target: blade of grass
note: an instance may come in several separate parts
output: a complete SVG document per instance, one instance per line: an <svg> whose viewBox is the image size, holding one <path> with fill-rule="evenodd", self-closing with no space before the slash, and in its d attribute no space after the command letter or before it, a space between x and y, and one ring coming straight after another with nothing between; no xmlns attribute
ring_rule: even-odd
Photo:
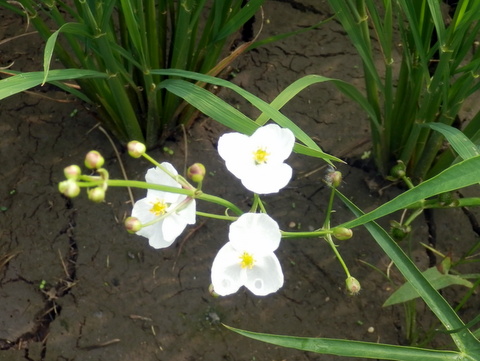
<svg viewBox="0 0 480 361"><path fill-rule="evenodd" d="M255 122L233 107L215 95L208 91L191 83L177 79L168 79L161 83L158 87L167 89L176 95L184 99L206 115L226 126L236 131L249 135L253 133L259 126ZM325 153L319 148L312 148L296 143L294 147L295 152L323 159L330 165L332 160L342 162L341 160ZM290 129L296 135L295 130ZM270 106L267 103L266 107Z"/></svg>
<svg viewBox="0 0 480 361"><path fill-rule="evenodd" d="M44 77L44 71L40 72L35 72L23 73L4 79L0 80L0 100L42 84ZM61 69L59 70L51 70L48 75L47 82L52 81L57 81L78 79L87 78L108 78L108 75L104 73L92 70L74 69Z"/></svg>
<svg viewBox="0 0 480 361"><path fill-rule="evenodd" d="M280 346L285 347L322 354L326 354L340 356L387 360L408 361L459 361L459 353L451 351L444 351L424 349L412 347L346 340L326 338L317 338L299 337L267 334L247 331L225 325L228 329L246 337L260 341Z"/></svg>
<svg viewBox="0 0 480 361"><path fill-rule="evenodd" d="M448 168L436 176L401 194L392 200L384 204L372 211L354 220L344 223L342 227L352 228L361 225L397 211L403 209L416 202L438 194L447 192L469 186L480 182L480 156L476 156L463 161Z"/></svg>
<svg viewBox="0 0 480 361"><path fill-rule="evenodd" d="M422 298L428 306L443 324L447 330L451 330L464 327L464 324L455 312L445 300L432 286L413 263L410 259L384 229L374 222L362 223L385 253L389 256L406 279ZM461 352L471 356L480 354L480 343L468 329L463 332L450 335ZM357 218L361 219L367 216L346 197L337 190L337 194L344 203ZM470 159L476 159L480 161L479 157Z"/></svg>

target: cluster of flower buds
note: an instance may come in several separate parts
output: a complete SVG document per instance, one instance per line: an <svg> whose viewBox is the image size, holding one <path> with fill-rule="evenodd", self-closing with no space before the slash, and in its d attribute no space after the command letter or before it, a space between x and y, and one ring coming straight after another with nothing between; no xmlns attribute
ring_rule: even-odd
<svg viewBox="0 0 480 361"><path fill-rule="evenodd" d="M87 180L94 181L102 180L101 181L98 186L88 189L88 195L89 199L95 202L101 202L105 199L105 195L107 187L108 173L102 166L104 165L105 161L103 156L98 151L91 151L87 153L83 164L90 170L94 170L98 173L99 177L88 176L82 175L81 168L77 165L70 165L64 169L64 173L66 180L59 183L58 187L60 192L67 197L72 198L78 196L80 193L80 183Z"/></svg>

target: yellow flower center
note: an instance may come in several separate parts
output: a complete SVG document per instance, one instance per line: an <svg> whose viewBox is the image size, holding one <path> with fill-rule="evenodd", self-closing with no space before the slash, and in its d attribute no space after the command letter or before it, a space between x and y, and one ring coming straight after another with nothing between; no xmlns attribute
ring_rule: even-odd
<svg viewBox="0 0 480 361"><path fill-rule="evenodd" d="M267 152L266 149L259 148L253 153L254 157L254 160L257 165L260 164L266 163L268 159L267 159L270 154L270 153Z"/></svg>
<svg viewBox="0 0 480 361"><path fill-rule="evenodd" d="M150 212L154 214L155 216L159 216L165 214L168 207L168 205L162 200L157 200L156 202L152 203L152 207L150 210Z"/></svg>
<svg viewBox="0 0 480 361"><path fill-rule="evenodd" d="M241 260L240 264L242 268L245 268L252 269L254 265L255 261L252 254L245 252L239 257Z"/></svg>

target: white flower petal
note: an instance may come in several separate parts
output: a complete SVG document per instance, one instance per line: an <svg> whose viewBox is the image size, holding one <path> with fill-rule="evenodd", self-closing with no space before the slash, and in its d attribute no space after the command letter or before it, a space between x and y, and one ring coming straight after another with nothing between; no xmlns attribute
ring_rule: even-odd
<svg viewBox="0 0 480 361"><path fill-rule="evenodd" d="M246 277L245 286L253 293L258 296L263 296L275 292L283 286L284 278L280 263L275 255L273 253L256 260L255 264L252 269L246 269Z"/></svg>
<svg viewBox="0 0 480 361"><path fill-rule="evenodd" d="M180 214L187 224L195 224L196 222L196 203L195 199L191 199L185 208L181 210L179 214Z"/></svg>
<svg viewBox="0 0 480 361"><path fill-rule="evenodd" d="M163 231L163 224L164 220L161 220L156 223L152 225L146 227L137 232L137 234L147 238L150 246L156 249L165 248L170 246L174 241L167 241L164 236Z"/></svg>
<svg viewBox="0 0 480 361"><path fill-rule="evenodd" d="M245 148L249 148L250 139L248 136L238 133L228 133L220 136L218 143L218 151L220 156L225 160L227 169L239 179L244 172L249 172L250 168L254 166L252 155L253 151L242 152Z"/></svg>
<svg viewBox="0 0 480 361"><path fill-rule="evenodd" d="M212 284L215 292L222 296L228 295L236 292L242 286L241 277L241 272L242 270L239 263L240 261L238 252L232 247L231 242L229 242L220 249L215 258L212 265L211 278Z"/></svg>
<svg viewBox="0 0 480 361"><path fill-rule="evenodd" d="M269 124L257 129L253 135L252 133L251 139L253 143L257 144L257 146L266 148L269 154L268 161L272 163L277 163L282 162L290 156L295 142L295 137L292 131L286 128L282 128L275 124Z"/></svg>
<svg viewBox="0 0 480 361"><path fill-rule="evenodd" d="M182 217L177 214L170 214L163 220L162 231L163 237L166 244L167 242L169 247L175 240L184 230L187 225L187 223Z"/></svg>
<svg viewBox="0 0 480 361"><path fill-rule="evenodd" d="M243 185L252 192L263 194L275 193L287 185L291 178L292 174L292 168L282 162L290 155L294 145L295 137L293 133L288 129L282 128L275 124L271 124L258 128L251 137L238 133L229 133L220 137L218 144L218 150L220 155L225 161L227 169L238 178L242 181Z"/></svg>
<svg viewBox="0 0 480 361"><path fill-rule="evenodd" d="M292 175L292 169L288 164L282 163L277 164L266 164L258 167L248 174L245 175L241 180L243 185L249 190L258 194L267 194L276 193L287 185L291 179Z"/></svg>
<svg viewBox="0 0 480 361"><path fill-rule="evenodd" d="M230 225L229 234L229 238L233 246L238 252L242 253L246 250L248 253L265 254L272 252L278 248L281 238L281 233L278 225L276 221L266 214L260 213L245 213Z"/></svg>
<svg viewBox="0 0 480 361"><path fill-rule="evenodd" d="M195 224L196 208L195 200L191 199L187 201L187 196L179 194L149 189L147 192L147 197L136 202L132 211L132 217L138 218L141 223L146 224L157 220L157 222L142 228L136 233L141 236L148 238L151 246L155 248L164 248L170 246L175 240L184 230L187 224ZM161 169L157 167L148 170L145 178L147 182L157 184L169 186L181 189L181 185L169 175ZM169 163L165 162L161 165L174 176L178 174L174 167ZM150 211L156 202L160 202L164 203L165 208L158 207L158 215ZM188 202L185 206L182 202ZM176 209L180 206L185 208Z"/></svg>
<svg viewBox="0 0 480 361"><path fill-rule="evenodd" d="M148 183L163 185L176 188L181 188L181 185L169 175L159 168L157 167L148 169L145 178ZM156 190L149 189L147 192L147 197L154 197L162 200L168 203L175 203L179 201L179 194ZM165 162L161 165L174 175L178 175L178 174L174 167L168 162Z"/></svg>
<svg viewBox="0 0 480 361"><path fill-rule="evenodd" d="M147 223L155 219L155 215L149 210L151 209L153 204L152 203L153 200L147 197L137 201L134 205L133 209L132 210L132 217L135 217L139 219L141 223Z"/></svg>

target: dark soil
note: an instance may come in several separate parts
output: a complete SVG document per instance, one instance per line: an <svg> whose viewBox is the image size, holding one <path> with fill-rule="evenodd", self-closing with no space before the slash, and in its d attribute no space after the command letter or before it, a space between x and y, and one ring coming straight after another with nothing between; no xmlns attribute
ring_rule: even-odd
<svg viewBox="0 0 480 361"><path fill-rule="evenodd" d="M120 162L125 166L129 179L143 179L148 163L130 158L119 144L120 159L105 135L97 128L95 116L79 102L51 87L46 86L27 93L13 96L0 102L0 157L0 360L143 360L205 360L266 361L337 360L341 358L281 348L246 339L225 329L221 323L254 331L314 337L329 337L405 345L404 315L402 306L382 308L382 304L393 290L392 284L367 263L385 271L390 261L363 229L355 229L352 240L339 243L339 249L363 289L357 297L348 296L344 287L345 275L326 243L317 239L285 240L277 252L285 274L285 285L278 293L265 297L256 297L244 289L231 296L214 299L208 292L211 264L217 251L227 240L227 222L199 218L197 224L187 228L171 248L160 250L150 248L146 239L126 233L122 224L132 208L126 189L108 189L106 202L99 204L90 203L84 194L72 200L62 197L57 190L65 166L82 163L85 153L95 148L104 155L111 178L122 178ZM290 83L307 74L317 74L344 79L362 86L360 62L340 26L333 21L315 30L257 49L247 54L234 65L234 82L269 102ZM363 113L332 86L325 84L308 88L282 110L329 152L340 157L358 158L369 147L368 123ZM227 198L247 211L250 202L249 193L226 170L216 151L216 142L225 129L207 119L199 119L186 138L179 134L166 143L174 155L157 150L151 153L158 161L169 161L180 170L194 162L204 162L209 174L204 185L205 192ZM267 208L283 229L309 230L321 227L330 191L322 184L325 162L294 155L288 160L295 172L294 181L278 195L265 197ZM271 1L266 2L263 37L312 25L330 16L325 1ZM4 39L24 33L25 25L15 16L2 9L0 13L0 67L14 62L14 70L40 70L43 46L35 35L3 43ZM394 197L400 190L394 187L378 192L384 184L372 169L341 165L345 178L341 190L366 212ZM435 213L438 250L458 254L478 240L467 217L459 209ZM419 220L412 236L412 252L415 262L424 270L428 265L428 257L418 242L428 242L427 225ZM225 91L223 97L249 115L257 114L247 103ZM479 295L474 295L462 314L468 320L478 313ZM338 224L352 218L342 204L336 203L333 223ZM418 308L420 325L429 326L433 320L429 312L419 301ZM454 288L445 293L453 303L461 299L464 289ZM220 210L207 204L199 204L199 210ZM399 285L403 280L393 268L393 280ZM446 339L437 338L432 345L444 347ZM136 199L143 197L145 191L133 191Z"/></svg>

